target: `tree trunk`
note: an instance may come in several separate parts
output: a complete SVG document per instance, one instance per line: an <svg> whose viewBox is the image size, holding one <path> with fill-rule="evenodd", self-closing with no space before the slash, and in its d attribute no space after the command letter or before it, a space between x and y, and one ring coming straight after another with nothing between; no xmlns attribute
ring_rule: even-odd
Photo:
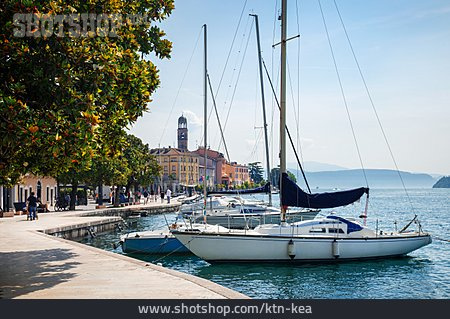
<svg viewBox="0 0 450 319"><path fill-rule="evenodd" d="M136 181L134 184L134 202L139 202L139 197L137 193L138 193L139 187L139 183Z"/></svg>
<svg viewBox="0 0 450 319"><path fill-rule="evenodd" d="M114 192L114 205L115 207L119 207L120 206L119 193L119 188L120 187L112 185Z"/></svg>
<svg viewBox="0 0 450 319"><path fill-rule="evenodd" d="M72 188L70 198L70 203L69 210L75 210L76 198L77 194L78 182L76 181L72 181Z"/></svg>
<svg viewBox="0 0 450 319"><path fill-rule="evenodd" d="M100 205L98 206L103 205L103 186L101 181L99 181L98 184L98 199L97 204Z"/></svg>

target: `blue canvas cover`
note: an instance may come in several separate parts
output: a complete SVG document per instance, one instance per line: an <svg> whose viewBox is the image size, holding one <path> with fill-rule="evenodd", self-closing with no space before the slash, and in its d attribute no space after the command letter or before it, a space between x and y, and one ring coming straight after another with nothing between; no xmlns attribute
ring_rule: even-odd
<svg viewBox="0 0 450 319"><path fill-rule="evenodd" d="M232 190L220 191L216 191L208 192L208 195L212 195L216 194L221 195L232 195L236 194L238 195L251 194L262 193L266 193L270 192L270 183L266 183L265 185L257 188L240 190Z"/></svg>
<svg viewBox="0 0 450 319"><path fill-rule="evenodd" d="M287 206L321 209L338 207L347 205L357 201L365 193L369 193L369 189L363 187L345 191L309 194L305 192L294 182L289 178L287 173L282 173L282 180L281 197L282 205Z"/></svg>

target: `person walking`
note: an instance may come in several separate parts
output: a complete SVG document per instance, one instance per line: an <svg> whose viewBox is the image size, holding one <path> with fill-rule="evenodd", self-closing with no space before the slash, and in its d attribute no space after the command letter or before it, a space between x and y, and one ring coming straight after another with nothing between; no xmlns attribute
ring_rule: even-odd
<svg viewBox="0 0 450 319"><path fill-rule="evenodd" d="M29 197L27 199L27 204L28 216L27 220L34 220L36 219L36 215L37 205L38 200L36 197L34 192L31 192Z"/></svg>
<svg viewBox="0 0 450 319"><path fill-rule="evenodd" d="M162 188L161 190L160 196L161 198L161 203L163 203L164 197L164 192Z"/></svg>
<svg viewBox="0 0 450 319"><path fill-rule="evenodd" d="M167 203L170 204L171 192L170 188L168 188L166 194L167 199Z"/></svg>
<svg viewBox="0 0 450 319"><path fill-rule="evenodd" d="M148 200L148 197L149 195L146 189L145 189L143 193L144 199L144 204L147 204Z"/></svg>

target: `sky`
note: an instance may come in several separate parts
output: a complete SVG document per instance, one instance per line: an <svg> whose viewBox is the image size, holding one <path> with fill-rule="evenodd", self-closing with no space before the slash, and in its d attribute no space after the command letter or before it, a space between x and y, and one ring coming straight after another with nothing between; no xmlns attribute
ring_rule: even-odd
<svg viewBox="0 0 450 319"><path fill-rule="evenodd" d="M288 37L301 36L288 42L287 123L303 161L313 161L338 165L349 168L374 168L395 169L392 153L399 169L405 171L450 175L450 5L449 1L391 0L335 0L382 126L381 130L353 56L333 0L320 0L342 86L341 92L318 0L288 0ZM277 19L280 9L280 1L256 0L177 0L171 16L160 24L168 39L174 43L170 60L159 60L153 55L146 56L159 68L161 84L154 94L147 113L130 128L130 132L139 137L152 148L160 146L176 146L177 118L183 114L188 118L189 149L194 151L203 140L203 51L202 24L208 24L208 69L231 161L245 163L260 161L265 165L262 112L255 27L250 12L259 16L262 53L278 95L279 83L280 47L271 47L280 41L280 25ZM268 121L271 166L278 166L279 114L266 76L264 81L266 108ZM214 113L208 121L208 145L213 149L225 152ZM290 147L287 152L288 164L297 162ZM214 108L208 91L208 113ZM383 131L388 141L391 152L384 138Z"/></svg>

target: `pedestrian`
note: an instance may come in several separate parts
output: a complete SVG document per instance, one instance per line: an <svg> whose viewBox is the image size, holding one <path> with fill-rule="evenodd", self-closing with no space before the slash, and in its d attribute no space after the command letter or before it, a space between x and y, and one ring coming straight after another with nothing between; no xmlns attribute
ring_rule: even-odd
<svg viewBox="0 0 450 319"><path fill-rule="evenodd" d="M34 220L36 219L36 215L37 205L38 200L35 196L35 192L31 192L29 197L27 199L27 207L28 215L27 220Z"/></svg>
<svg viewBox="0 0 450 319"><path fill-rule="evenodd" d="M154 188L151 188L150 193L150 201L154 202L153 201L157 202L156 201L156 198L155 193L153 189Z"/></svg>
<svg viewBox="0 0 450 319"><path fill-rule="evenodd" d="M171 191L168 187L166 194L167 199L167 203L170 204Z"/></svg>
<svg viewBox="0 0 450 319"><path fill-rule="evenodd" d="M146 189L145 189L143 193L144 199L144 204L147 204L148 200L148 195L149 195Z"/></svg>
<svg viewBox="0 0 450 319"><path fill-rule="evenodd" d="M65 203L63 207L65 208L70 205L71 198L69 194L67 193L64 197Z"/></svg>
<svg viewBox="0 0 450 319"><path fill-rule="evenodd" d="M161 203L163 203L164 197L164 192L161 188L161 194L160 192L161 199Z"/></svg>

